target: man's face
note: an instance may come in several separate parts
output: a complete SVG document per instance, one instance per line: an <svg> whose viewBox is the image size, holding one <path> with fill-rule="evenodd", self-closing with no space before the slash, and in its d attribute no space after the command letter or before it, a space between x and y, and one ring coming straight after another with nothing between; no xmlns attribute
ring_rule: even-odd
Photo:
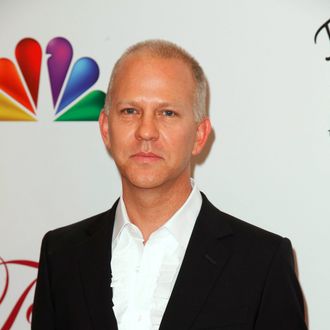
<svg viewBox="0 0 330 330"><path fill-rule="evenodd" d="M190 178L190 157L199 153L206 141L210 129L209 120L205 120L199 124L195 122L193 112L195 82L188 66L180 60L156 58L146 54L134 54L126 58L119 66L115 80L111 101L111 107L108 118L103 112L100 117L100 124L102 136L107 147L110 151L120 172L124 185L128 184L140 188L155 188L168 184L179 184Z"/></svg>

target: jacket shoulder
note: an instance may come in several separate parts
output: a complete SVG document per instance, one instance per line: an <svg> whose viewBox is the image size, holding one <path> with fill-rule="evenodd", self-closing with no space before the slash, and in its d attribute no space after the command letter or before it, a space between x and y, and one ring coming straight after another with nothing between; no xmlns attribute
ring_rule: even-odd
<svg viewBox="0 0 330 330"><path fill-rule="evenodd" d="M204 195L203 198L205 201L205 207L208 208L209 212L215 220L215 222L227 228L227 232L229 232L234 235L237 241L241 245L254 245L259 248L266 247L264 248L276 249L282 243L285 238L277 234L264 229L243 220L237 218L220 210L211 203Z"/></svg>
<svg viewBox="0 0 330 330"><path fill-rule="evenodd" d="M289 239L276 234L237 218L219 210L206 199L205 200L205 206L208 210L208 214L213 218L213 230L220 227L223 233L230 238L228 241L234 254L240 258L242 264L246 262L252 265L263 265L267 268L271 266L274 260L281 260L293 270L294 264L291 241Z"/></svg>
<svg viewBox="0 0 330 330"><path fill-rule="evenodd" d="M112 208L106 211L88 218L75 223L58 228L50 231L46 233L43 239L43 245L47 245L47 250L49 254L51 254L56 251L69 249L82 243L91 236L95 233L106 229L113 222L116 204Z"/></svg>
<svg viewBox="0 0 330 330"><path fill-rule="evenodd" d="M228 214L219 210L223 218L228 222L235 232L235 233L241 237L245 237L248 239L260 240L264 241L277 242L282 241L283 237L276 233L269 231L257 226Z"/></svg>

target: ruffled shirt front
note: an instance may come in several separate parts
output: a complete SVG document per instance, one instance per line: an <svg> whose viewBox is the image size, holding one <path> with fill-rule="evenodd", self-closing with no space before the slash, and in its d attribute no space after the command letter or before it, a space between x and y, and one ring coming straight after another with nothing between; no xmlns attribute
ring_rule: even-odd
<svg viewBox="0 0 330 330"><path fill-rule="evenodd" d="M117 321L119 330L158 330L168 302L186 250L193 228L201 207L202 199L200 192L192 180L193 189L183 206L159 229L152 233L145 245L143 243L143 237L138 227L131 223L128 217L123 199L119 201L116 212L112 244L112 257L111 261L112 277L111 285L113 290L113 308Z"/></svg>

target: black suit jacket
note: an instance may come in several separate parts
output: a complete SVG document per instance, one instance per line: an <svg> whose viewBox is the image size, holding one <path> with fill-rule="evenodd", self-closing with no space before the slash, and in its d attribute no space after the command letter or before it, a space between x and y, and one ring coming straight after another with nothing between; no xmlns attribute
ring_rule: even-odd
<svg viewBox="0 0 330 330"><path fill-rule="evenodd" d="M303 300L301 290L294 271L292 252L289 240L263 230L219 211L203 196L203 202L174 287L161 323L160 330L215 329L234 330L305 330ZM111 254L111 242L115 211L117 203L108 211L72 225L46 233L42 244L39 271L34 303L32 322L32 330L116 330L117 326L112 307L111 272L110 266Z"/></svg>

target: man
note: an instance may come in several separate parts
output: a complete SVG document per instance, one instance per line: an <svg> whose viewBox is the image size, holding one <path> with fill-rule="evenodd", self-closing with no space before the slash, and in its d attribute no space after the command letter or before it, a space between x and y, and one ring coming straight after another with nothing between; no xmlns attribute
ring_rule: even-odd
<svg viewBox="0 0 330 330"><path fill-rule="evenodd" d="M93 330L147 330L151 329L172 330L199 329L306 330L302 294L294 272L292 253L289 240L263 230L223 213L214 207L199 190L190 176L191 158L201 153L212 127L206 113L207 101L207 84L203 71L197 62L185 51L172 43L157 40L139 43L128 49L115 65L110 82L104 110L99 120L102 137L118 168L122 182L122 196L109 211L72 225L49 232L43 240L33 313L32 330Z"/></svg>

